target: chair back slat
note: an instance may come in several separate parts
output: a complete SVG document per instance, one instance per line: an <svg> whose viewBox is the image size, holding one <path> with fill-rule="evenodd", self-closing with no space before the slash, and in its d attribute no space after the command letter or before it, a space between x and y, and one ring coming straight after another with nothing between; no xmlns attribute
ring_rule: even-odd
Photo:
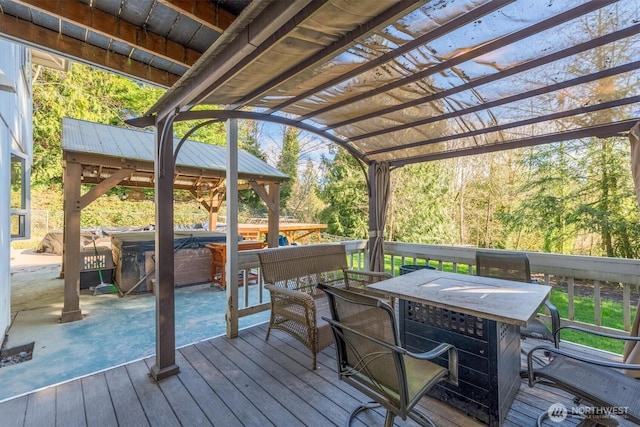
<svg viewBox="0 0 640 427"><path fill-rule="evenodd" d="M347 267L346 251L344 246L339 244L318 244L312 245L294 246L268 249L258 253L261 267L261 272L265 283L285 288L299 290L313 295L318 294L315 285L319 283L344 283L344 271Z"/></svg>
<svg viewBox="0 0 640 427"><path fill-rule="evenodd" d="M394 315L392 309L386 304L375 298L335 288L326 289L333 320L332 324L338 352L338 369L340 376L352 384L359 384L376 394L389 404L397 408L401 407L407 396L406 385L402 380L405 376L404 362L399 348Z"/></svg>
<svg viewBox="0 0 640 427"><path fill-rule="evenodd" d="M487 251L479 250L476 253L476 267L478 276L492 277L530 283L531 279L530 266L528 257L526 253L521 252Z"/></svg>

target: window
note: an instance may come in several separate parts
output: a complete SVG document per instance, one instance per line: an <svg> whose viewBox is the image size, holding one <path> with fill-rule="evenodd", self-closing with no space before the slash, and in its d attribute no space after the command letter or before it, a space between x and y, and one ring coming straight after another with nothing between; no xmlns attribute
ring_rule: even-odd
<svg viewBox="0 0 640 427"><path fill-rule="evenodd" d="M11 155L11 174L10 197L10 230L12 239L28 238L29 234L28 230L29 218L27 207L27 187L26 164L25 159L14 154Z"/></svg>

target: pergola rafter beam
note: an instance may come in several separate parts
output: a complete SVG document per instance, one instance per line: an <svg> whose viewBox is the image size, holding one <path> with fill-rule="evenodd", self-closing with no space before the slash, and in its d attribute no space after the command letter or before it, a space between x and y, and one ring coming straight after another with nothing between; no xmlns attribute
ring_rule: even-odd
<svg viewBox="0 0 640 427"><path fill-rule="evenodd" d="M358 159L365 161L364 154L349 144L349 140L343 140L331 133L323 131L317 128L302 122L284 117L250 111L218 110L200 110L198 111L190 111L179 113L175 116L175 122L194 120L216 119L220 120L233 119L245 119L263 121L295 127L326 139L344 148ZM155 116L146 116L132 119L125 121L130 125L142 128L150 126L155 122Z"/></svg>
<svg viewBox="0 0 640 427"><path fill-rule="evenodd" d="M624 29L614 32L533 60L469 82L431 95L370 113L339 122L331 125L332 129L358 122L378 117L408 108L417 106L440 99L493 82L498 81L510 76L551 63L560 59L608 44L636 34L640 33L640 25L634 25ZM377 136L402 129L408 127L415 126L414 122L406 125L387 128L383 130L368 133L349 138L353 141Z"/></svg>
<svg viewBox="0 0 640 427"><path fill-rule="evenodd" d="M279 28L293 16L307 5L312 0L301 0L279 1L264 0L260 2L251 2L244 11L214 43L212 47L203 55L203 63L207 63L214 57L218 65L213 70L207 69L206 74L200 71L206 67L199 68L197 63L189 70L198 75L183 84L172 87L159 102L154 105L148 114L155 114L160 119L171 116L178 110L187 110L198 103L209 93L207 89L251 51L255 50L257 46L274 34Z"/></svg>
<svg viewBox="0 0 640 427"><path fill-rule="evenodd" d="M258 46L241 59L230 69L207 87L195 100L196 103L206 98L216 89L235 76L245 68L270 49L270 47L277 43L297 28L299 24L307 19L326 3L327 0L315 0L298 12L296 15L286 22Z"/></svg>
<svg viewBox="0 0 640 427"><path fill-rule="evenodd" d="M409 84L425 78L470 60L505 47L523 39L571 20L615 2L618 0L603 0L601 1L593 1L586 3L520 30L509 34L464 53L444 62L437 64L422 71L366 92L316 110L301 117L300 120L305 120L372 97ZM334 127L328 125L326 129Z"/></svg>
<svg viewBox="0 0 640 427"><path fill-rule="evenodd" d="M516 0L494 0L483 5L457 18L447 22L433 30L417 38L406 43L400 47L371 60L352 70L279 104L265 112L270 113L284 108L323 90L330 88L338 84L383 64L433 40L469 23L474 21L491 12L504 6ZM352 39L359 37L364 34L352 36ZM339 50L339 46L332 49L335 51ZM367 26L372 27L371 23L367 23ZM316 62L322 59L318 58Z"/></svg>
<svg viewBox="0 0 640 427"><path fill-rule="evenodd" d="M184 67L190 67L200 57L201 53L170 40L160 35L152 33L147 30L122 20L117 17L80 2L74 2L72 6L66 2L56 2L48 0L14 0L15 2L61 20L68 22L86 30L95 32L111 39L130 45L134 48L177 64Z"/></svg>
<svg viewBox="0 0 640 427"><path fill-rule="evenodd" d="M574 130L536 136L514 140L504 141L475 147L465 148L443 152L407 158L397 161L389 161L390 165L397 167L403 166L409 164L439 160L450 158L468 156L513 149L522 148L564 141L574 140L591 137L602 138L620 136L627 133L638 120L632 119L619 122L581 128Z"/></svg>
<svg viewBox="0 0 640 427"><path fill-rule="evenodd" d="M603 70L594 74L586 75L545 87L489 102L482 103L471 107L452 112L415 121L410 124L411 127L419 126L444 120L454 118L518 101L536 96L545 94L562 89L590 82L617 75L626 72L640 69L640 61L636 61L613 68ZM392 132L388 129L399 130L408 127L404 125L396 128L388 128L382 133ZM405 148L410 148L410 143L405 146L401 146L400 149ZM486 133L487 129L483 128L479 134ZM390 151L394 151L399 148L395 146ZM417 143L421 146L425 143ZM365 155L371 155L371 153L365 153ZM534 118L534 122L539 121Z"/></svg>
<svg viewBox="0 0 640 427"><path fill-rule="evenodd" d="M394 19L398 16L418 7L425 1L421 2L400 2L373 18L365 24L360 26L346 34L342 37L304 61L261 86L236 102L226 107L226 109L237 109L259 98L269 91L305 70L323 61L333 57L337 52L347 47L356 39L369 34ZM296 102L296 100L304 98L304 94L282 104L274 109L270 109L265 112L270 113L292 103ZM502 3L515 0L498 0ZM409 42L404 46L414 44L413 42ZM341 79L346 78L342 75Z"/></svg>
<svg viewBox="0 0 640 427"><path fill-rule="evenodd" d="M585 106L574 109L546 115L496 126L473 130L468 132L420 141L390 148L368 151L366 155L371 156L385 153L400 149L407 149L425 146L427 145L475 136L492 132L496 132L508 129L554 120L560 119L586 113L597 112L606 109L640 102L640 95L621 99L602 103Z"/></svg>

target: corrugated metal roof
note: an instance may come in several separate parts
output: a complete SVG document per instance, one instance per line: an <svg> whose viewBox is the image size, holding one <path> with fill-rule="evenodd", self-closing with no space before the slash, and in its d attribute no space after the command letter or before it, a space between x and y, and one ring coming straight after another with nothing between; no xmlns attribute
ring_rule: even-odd
<svg viewBox="0 0 640 427"><path fill-rule="evenodd" d="M63 118L63 136L62 145L63 151L69 152L92 153L117 158L154 162L154 133L118 127L69 118ZM184 166L225 173L226 169L226 147L203 143L187 139L183 145L178 155L176 166ZM243 150L239 150L238 157L238 174L253 176L257 178L272 178L276 181L287 180L288 176L260 159ZM174 138L174 150L181 139Z"/></svg>
<svg viewBox="0 0 640 427"><path fill-rule="evenodd" d="M0 37L26 44L46 51L54 52L66 58L94 65L126 75L139 80L167 87L174 83L216 40L252 0L199 0L195 1L145 0L80 0L73 2L57 2L47 1L27 2L20 0L0 0Z"/></svg>

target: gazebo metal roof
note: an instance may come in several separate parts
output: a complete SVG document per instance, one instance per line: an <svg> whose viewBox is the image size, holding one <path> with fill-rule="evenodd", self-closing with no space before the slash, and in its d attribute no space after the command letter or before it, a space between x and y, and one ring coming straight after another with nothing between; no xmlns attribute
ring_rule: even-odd
<svg viewBox="0 0 640 427"><path fill-rule="evenodd" d="M136 187L154 187L154 133L129 129L69 118L63 118L63 139L62 146L65 157L72 156L78 159L83 165L82 179L84 184L96 184L108 177L116 170L127 168L134 170L131 174L121 185ZM181 189L191 189L216 187L225 178L226 168L226 147L187 140L182 145L177 155L176 168L175 187ZM240 150L238 156L238 174L240 179L262 182L280 182L288 179L287 175L247 152ZM174 138L174 151L181 139Z"/></svg>

